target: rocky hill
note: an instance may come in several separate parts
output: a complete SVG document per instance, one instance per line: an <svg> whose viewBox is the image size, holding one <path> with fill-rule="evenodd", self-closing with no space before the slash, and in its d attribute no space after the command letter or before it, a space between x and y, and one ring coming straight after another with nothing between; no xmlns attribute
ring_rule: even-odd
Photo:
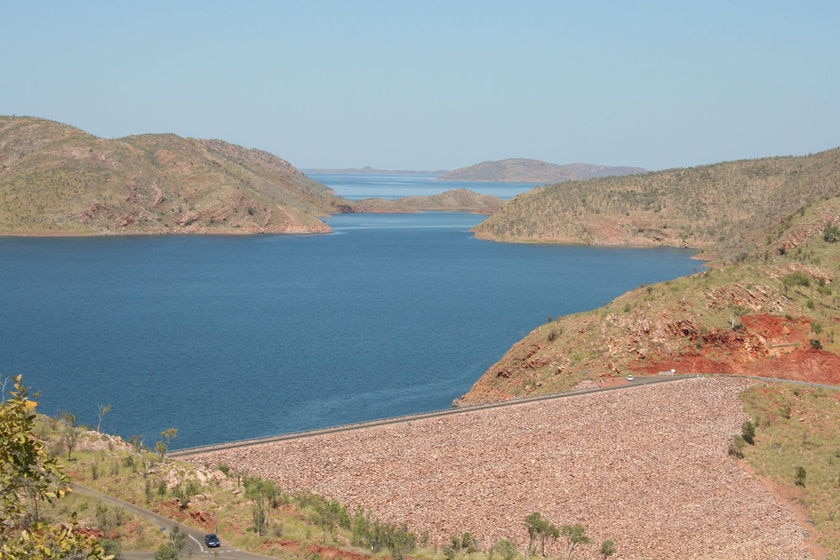
<svg viewBox="0 0 840 560"><path fill-rule="evenodd" d="M218 140L199 140L168 134L148 134L113 140L98 138L68 125L35 118L0 117L0 234L12 235L63 234L69 235L161 233L307 233L331 230L319 217L347 210L347 203L327 187L308 178L288 162L266 152L241 147Z"/></svg>
<svg viewBox="0 0 840 560"><path fill-rule="evenodd" d="M675 169L646 174L558 184L535 189L519 196L475 230L479 237L506 241L578 243L600 245L673 246L709 249L721 256L733 259L766 245L774 229L789 215L810 204L840 192L840 148L804 157L780 157L730 162L691 168Z"/></svg>
<svg viewBox="0 0 840 560"><path fill-rule="evenodd" d="M645 169L633 167L616 167L578 163L574 164L559 165L531 159L514 158L497 161L488 161L467 167L453 170L438 176L440 180L470 181L532 182L546 184L610 176L628 175L645 173Z"/></svg>
<svg viewBox="0 0 840 560"><path fill-rule="evenodd" d="M504 203L502 199L464 189L454 189L437 195L425 196L413 196L390 200L378 198L365 199L351 202L351 207L354 212L380 212L387 213L406 212L439 211L466 212L478 214L491 214L498 210Z"/></svg>
<svg viewBox="0 0 840 560"><path fill-rule="evenodd" d="M738 257L738 262L660 284L644 286L620 297L600 309L557 319L532 331L481 377L459 405L567 390L595 382L604 385L620 382L628 375L655 375L661 372L745 374L840 385L840 341L837 336L840 319L840 294L835 284L840 274L840 184L835 178L832 163L840 155L836 151L809 158L778 162L782 167L800 170L768 182L767 198L778 202L790 198L796 206L811 197L816 199L783 218L767 219L771 210L766 204L750 203L762 209L750 219L745 215L740 218L744 239L762 241ZM807 174L806 188L795 189L800 174ZM747 213L744 205L729 210L731 214ZM785 197L769 188L772 183L785 191ZM687 174L703 173L686 169Z"/></svg>

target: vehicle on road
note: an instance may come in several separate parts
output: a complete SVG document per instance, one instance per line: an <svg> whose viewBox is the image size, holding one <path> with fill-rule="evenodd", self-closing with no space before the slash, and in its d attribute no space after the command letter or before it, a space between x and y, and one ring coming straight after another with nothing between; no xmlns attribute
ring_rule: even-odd
<svg viewBox="0 0 840 560"><path fill-rule="evenodd" d="M216 548L221 546L221 542L219 538L218 538L216 534L206 534L204 538L205 543L208 548Z"/></svg>
<svg viewBox="0 0 840 560"><path fill-rule="evenodd" d="M627 381L632 381L634 380L634 376L632 375L628 375L627 377Z"/></svg>

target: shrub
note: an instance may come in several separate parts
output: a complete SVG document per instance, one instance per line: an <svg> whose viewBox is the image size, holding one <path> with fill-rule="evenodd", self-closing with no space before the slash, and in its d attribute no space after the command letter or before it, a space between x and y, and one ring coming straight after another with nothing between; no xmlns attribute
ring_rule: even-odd
<svg viewBox="0 0 840 560"><path fill-rule="evenodd" d="M754 423L750 419L742 424L742 429L741 436L747 444L754 445L755 427Z"/></svg>
<svg viewBox="0 0 840 560"><path fill-rule="evenodd" d="M807 473L805 468L801 466L797 466L795 473L795 483L797 486L804 487L806 479Z"/></svg>
<svg viewBox="0 0 840 560"><path fill-rule="evenodd" d="M832 224L828 223L825 227L823 231L823 240L829 243L834 243L840 240L840 228Z"/></svg>
<svg viewBox="0 0 840 560"><path fill-rule="evenodd" d="M738 435L734 435L729 444L728 450L728 454L735 457L740 459L744 458L743 450L746 444L742 436Z"/></svg>
<svg viewBox="0 0 840 560"><path fill-rule="evenodd" d="M797 286L810 287L810 278L807 274L802 271L796 271L784 276L782 279L783 284L786 286Z"/></svg>
<svg viewBox="0 0 840 560"><path fill-rule="evenodd" d="M514 560L518 553L515 543L509 539L502 539L495 544L492 550L500 556L502 560Z"/></svg>

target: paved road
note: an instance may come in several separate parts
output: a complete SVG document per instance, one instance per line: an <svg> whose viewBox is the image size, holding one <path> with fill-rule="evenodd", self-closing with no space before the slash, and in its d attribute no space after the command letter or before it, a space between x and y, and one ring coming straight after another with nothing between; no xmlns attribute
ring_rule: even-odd
<svg viewBox="0 0 840 560"><path fill-rule="evenodd" d="M200 531L183 525L158 514L135 505L78 484L73 484L73 491L79 494L89 496L109 505L121 508L137 516L148 520L158 526L161 531L170 531L176 526L188 535L186 541L187 545L185 552L192 556L201 555L210 558L221 558L229 560L265 560L272 557L241 551L225 545L224 540L224 535L220 535L222 546L214 549L209 549L203 544L204 533ZM128 560L146 560L154 558L154 551L148 552L123 552L122 557Z"/></svg>

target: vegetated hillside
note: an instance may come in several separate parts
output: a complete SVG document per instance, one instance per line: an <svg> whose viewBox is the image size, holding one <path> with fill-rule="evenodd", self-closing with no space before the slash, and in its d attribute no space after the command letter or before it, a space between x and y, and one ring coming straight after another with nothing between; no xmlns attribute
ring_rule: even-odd
<svg viewBox="0 0 840 560"><path fill-rule="evenodd" d="M36 118L0 117L0 234L26 235L37 234L221 233L297 233L330 231L318 217L346 210L346 202L327 187L308 178L289 163L267 152L244 148L218 140L197 140L169 134L148 134L113 140L98 138L68 125Z"/></svg>
<svg viewBox="0 0 840 560"><path fill-rule="evenodd" d="M674 369L679 373L732 373L792 379L840 385L840 292L835 284L840 276L840 196L816 202L781 220L768 237L739 263L654 285L643 286L620 297L600 309L557 319L532 331L484 374L459 404L465 404L567 390L594 381L606 385L628 374L656 374Z"/></svg>
<svg viewBox="0 0 840 560"><path fill-rule="evenodd" d="M491 218L476 228L478 237L507 241L578 243L600 245L648 245L693 247L712 250L719 255L734 258L753 251L764 244L771 229L787 216L807 205L840 192L840 148L804 157L779 157L741 161L622 177L614 177L542 187L520 195Z"/></svg>
<svg viewBox="0 0 840 560"><path fill-rule="evenodd" d="M618 167L578 163L572 164L559 165L531 159L512 158L498 161L488 161L450 171L437 178L444 180L521 182L552 183L570 181L600 177L646 173L645 169L634 167Z"/></svg>
<svg viewBox="0 0 840 560"><path fill-rule="evenodd" d="M378 198L365 199L351 202L351 206L354 212L386 212L390 213L401 212L438 211L465 212L480 214L492 214L503 205L504 201L497 197L478 193L465 189L453 189L437 195L425 196L413 196L390 200Z"/></svg>

